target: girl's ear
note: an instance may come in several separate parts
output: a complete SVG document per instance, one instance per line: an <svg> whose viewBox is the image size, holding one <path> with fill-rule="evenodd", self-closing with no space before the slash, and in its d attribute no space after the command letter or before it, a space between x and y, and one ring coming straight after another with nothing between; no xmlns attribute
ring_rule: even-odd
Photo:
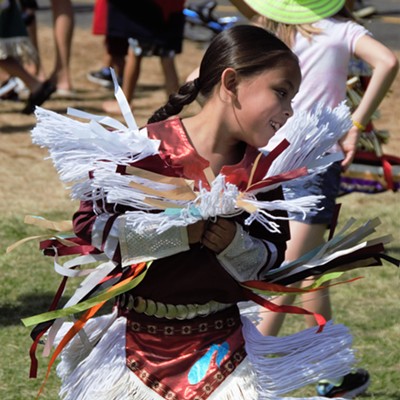
<svg viewBox="0 0 400 400"><path fill-rule="evenodd" d="M232 68L228 68L223 71L221 78L220 95L222 100L227 101L235 99L237 94L238 78L237 72Z"/></svg>

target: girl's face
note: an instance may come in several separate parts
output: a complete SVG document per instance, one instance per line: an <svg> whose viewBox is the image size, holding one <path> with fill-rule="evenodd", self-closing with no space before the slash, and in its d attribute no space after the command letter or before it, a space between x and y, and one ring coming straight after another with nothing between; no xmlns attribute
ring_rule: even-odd
<svg viewBox="0 0 400 400"><path fill-rule="evenodd" d="M237 88L235 101L233 102L234 116L239 128L237 139L257 148L264 147L280 127L282 127L293 113L291 102L299 88L301 80L301 76L299 68L295 61L288 60L285 66L279 66L274 69L268 70L255 77L240 79Z"/></svg>

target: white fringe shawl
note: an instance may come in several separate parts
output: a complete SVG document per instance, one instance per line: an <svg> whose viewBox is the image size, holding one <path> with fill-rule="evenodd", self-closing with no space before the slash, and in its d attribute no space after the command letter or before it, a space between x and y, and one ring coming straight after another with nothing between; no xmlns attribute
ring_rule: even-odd
<svg viewBox="0 0 400 400"><path fill-rule="evenodd" d="M281 396L326 377L335 378L345 375L350 372L355 360L354 353L351 347L352 338L346 327L340 324L334 324L330 320L321 333L317 333L317 327L307 329L289 336L279 337L262 335L250 320L242 316L243 330L248 358L258 377L259 391L259 400L275 400L304 399L293 397L281 397ZM305 398L308 399L326 399L319 397Z"/></svg>
<svg viewBox="0 0 400 400"><path fill-rule="evenodd" d="M243 329L248 356L208 399L213 400L277 400L302 399L281 397L284 394L328 376L334 378L348 373L354 361L354 355L351 349L351 337L345 327L328 322L322 333L316 333L316 327L285 337L263 336L249 319L242 317ZM143 383L126 365L125 337L126 321L125 317L117 317L115 312L108 315L91 319L84 328L91 346L87 346L77 334L61 353L61 360L57 367L57 372L62 381L60 397L65 400L126 400L134 398L136 400L158 400L163 399ZM69 328L71 324L65 324L57 339L56 344ZM319 396L310 399L320 399Z"/></svg>
<svg viewBox="0 0 400 400"><path fill-rule="evenodd" d="M160 233L173 226L185 226L199 220L221 216L232 216L247 211L250 215L245 224L251 224L255 219L272 232L277 232L279 228L270 212L274 210L299 211L305 214L317 209L322 196L310 196L288 200L265 202L256 200L255 194L275 188L280 183L240 194L236 185L228 184L223 175L219 174L211 184L211 190L201 189L194 200L188 201L168 199L168 191L177 187L132 175L121 175L116 170L118 165L126 165L158 153L159 141L148 138L146 129L139 130L123 95L120 88L116 88L116 96L129 127L112 118L92 115L73 109L68 110L75 117L90 119L88 124L40 108L36 108L37 124L32 133L32 139L34 143L49 149L50 155L62 181L72 183L71 198L82 200L102 200L107 202L129 206L139 210L128 214L139 230L149 221L158 225ZM307 168L310 175L326 167L343 156L339 153L326 155L326 151L351 127L349 108L343 103L334 109L317 107L314 114L298 113L282 127L267 147L261 150L266 154L284 139L290 141L290 146L277 157L267 172L265 178L271 177L303 167ZM135 187L130 186L130 183L138 183L151 189L163 191L161 195L150 195ZM164 207L148 204L148 198L163 202ZM151 214L144 212L153 209L165 212ZM102 125L113 127L112 133Z"/></svg>
<svg viewBox="0 0 400 400"><path fill-rule="evenodd" d="M336 108L324 107L319 103L312 112L300 111L296 112L274 136L269 142L268 145L260 150L267 154L274 148L284 139L290 141L290 146L280 154L280 155L273 163L267 172L266 177L270 177L283 172L294 170L301 167L306 166L310 175L325 169L330 164L343 158L342 152L332 153L328 152L352 126L350 114L350 110L346 103L342 101Z"/></svg>
<svg viewBox="0 0 400 400"><path fill-rule="evenodd" d="M86 179L87 187L92 187L88 177L94 170L101 169L114 172L117 165L128 165L134 162L158 153L159 141L147 138L147 129L129 129L117 121L101 117L91 119L89 123L84 123L37 106L35 113L38 122L32 132L32 139L33 143L48 149L52 160L63 182L79 182ZM105 128L100 124L106 124L113 127L113 132ZM73 114L83 118L86 114L77 112ZM73 198L78 198L73 194Z"/></svg>

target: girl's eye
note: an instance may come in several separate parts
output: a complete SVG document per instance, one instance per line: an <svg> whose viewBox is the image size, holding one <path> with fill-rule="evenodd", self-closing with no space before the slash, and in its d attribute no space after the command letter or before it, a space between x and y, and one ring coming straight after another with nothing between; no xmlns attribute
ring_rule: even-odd
<svg viewBox="0 0 400 400"><path fill-rule="evenodd" d="M276 91L280 97L284 98L287 94L287 92L285 90L279 89L277 90Z"/></svg>

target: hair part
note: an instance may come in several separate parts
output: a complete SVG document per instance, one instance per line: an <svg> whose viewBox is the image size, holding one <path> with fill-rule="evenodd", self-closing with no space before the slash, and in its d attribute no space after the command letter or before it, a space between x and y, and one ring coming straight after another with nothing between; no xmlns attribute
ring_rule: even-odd
<svg viewBox="0 0 400 400"><path fill-rule="evenodd" d="M212 41L208 47L202 59L199 70L199 75L197 79L186 83L175 93L170 95L167 103L156 111L148 121L150 123L164 120L171 116L179 114L183 107L191 103L200 95L203 101L207 102L216 87L220 82L223 71L228 68L234 69L240 77L251 77L270 69L273 69L286 64L289 59L298 65L297 57L283 41L263 28L251 25L238 25L219 33Z"/></svg>

